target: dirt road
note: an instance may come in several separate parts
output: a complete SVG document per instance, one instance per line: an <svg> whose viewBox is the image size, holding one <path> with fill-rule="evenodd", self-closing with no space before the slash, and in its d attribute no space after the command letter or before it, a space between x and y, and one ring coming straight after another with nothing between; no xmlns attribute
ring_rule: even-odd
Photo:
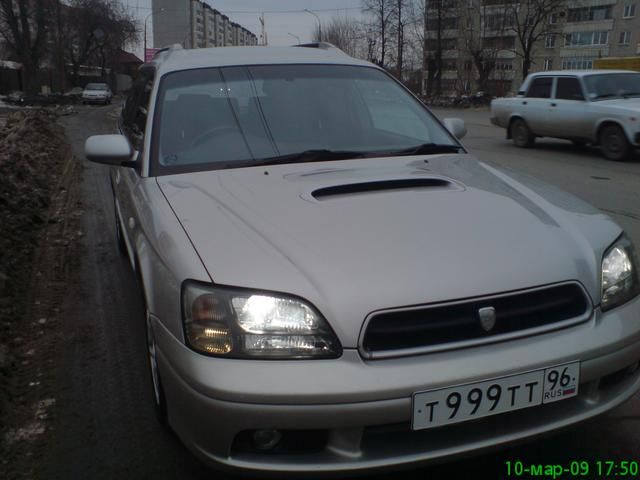
<svg viewBox="0 0 640 480"><path fill-rule="evenodd" d="M49 479L200 478L210 474L193 459L172 434L157 424L152 408L150 379L147 371L143 317L135 279L126 261L119 255L113 237L113 207L107 167L86 163L83 186L85 213L83 221L86 234L77 255L82 257L79 271L70 284L60 317L60 330L62 345L59 349L55 377L57 388L55 418L48 450L36 477ZM78 159L83 159L81 148L87 135L114 132L114 114L118 107L85 107L77 115L64 118L66 130Z"/></svg>

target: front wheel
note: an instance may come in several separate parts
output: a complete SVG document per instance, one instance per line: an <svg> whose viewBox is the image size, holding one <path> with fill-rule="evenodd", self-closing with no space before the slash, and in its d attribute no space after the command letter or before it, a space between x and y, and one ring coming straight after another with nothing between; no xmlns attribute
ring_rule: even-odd
<svg viewBox="0 0 640 480"><path fill-rule="evenodd" d="M631 147L623 130L618 125L608 125L603 128L600 133L599 140L601 150L606 159L616 161L624 161L629 159L631 154Z"/></svg>
<svg viewBox="0 0 640 480"><path fill-rule="evenodd" d="M514 120L511 124L511 134L514 144L519 147L523 148L530 147L534 142L535 138L525 121L519 118Z"/></svg>

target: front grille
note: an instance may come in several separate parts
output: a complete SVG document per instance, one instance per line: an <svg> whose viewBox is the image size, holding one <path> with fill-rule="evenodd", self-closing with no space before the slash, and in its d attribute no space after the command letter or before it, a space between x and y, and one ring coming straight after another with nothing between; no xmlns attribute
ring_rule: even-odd
<svg viewBox="0 0 640 480"><path fill-rule="evenodd" d="M576 282L460 301L401 309L376 313L369 318L361 344L361 352L368 358L391 356L460 347L541 332L574 324L587 319L591 312L591 304L583 288ZM483 328L478 310L488 307L495 308L495 324L491 326L491 321L487 322L491 328Z"/></svg>

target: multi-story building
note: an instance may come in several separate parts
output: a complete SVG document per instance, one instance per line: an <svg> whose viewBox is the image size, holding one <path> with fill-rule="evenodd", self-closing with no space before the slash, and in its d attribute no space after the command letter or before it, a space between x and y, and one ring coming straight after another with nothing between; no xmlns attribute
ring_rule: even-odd
<svg viewBox="0 0 640 480"><path fill-rule="evenodd" d="M162 47L176 43L181 44L186 48L198 48L226 46L257 45L257 37L253 33L236 23L230 21L228 17L201 0L152 0L153 34L154 47Z"/></svg>
<svg viewBox="0 0 640 480"><path fill-rule="evenodd" d="M426 13L425 32L426 43L425 60L424 91L433 91L433 79L436 75L433 69L437 68L438 43L442 58L440 74L441 93L470 93L483 89L498 95L517 90L522 80L522 63L521 46L517 40L513 12L514 8L519 8L519 2L512 0L427 0L427 5L431 4ZM640 0L574 0L568 1L540 24L537 31L539 35L532 51L530 72L555 69L593 69L593 62L596 58L635 56L640 54ZM488 76L482 77L480 70L485 63L493 66Z"/></svg>
<svg viewBox="0 0 640 480"><path fill-rule="evenodd" d="M554 69L586 69L593 68L593 61L598 58L634 56L640 54L640 2L636 0L583 0L579 2L568 2L566 10L562 10L558 16L558 30L556 34L548 34L544 40L544 48L537 48L534 67L536 71Z"/></svg>

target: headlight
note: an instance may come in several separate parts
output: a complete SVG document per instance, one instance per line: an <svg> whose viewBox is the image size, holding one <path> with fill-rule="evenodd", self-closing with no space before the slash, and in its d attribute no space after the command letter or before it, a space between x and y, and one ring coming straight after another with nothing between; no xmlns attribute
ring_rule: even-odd
<svg viewBox="0 0 640 480"><path fill-rule="evenodd" d="M628 301L640 293L640 284L638 276L638 259L635 250L627 237L624 234L605 252L602 263L602 292L601 307L603 311L611 309Z"/></svg>
<svg viewBox="0 0 640 480"><path fill-rule="evenodd" d="M341 346L335 334L320 313L303 300L286 295L212 286L192 281L186 281L183 286L183 316L186 341L191 348L204 354L234 358L300 359L307 358L335 358L342 354Z"/></svg>

